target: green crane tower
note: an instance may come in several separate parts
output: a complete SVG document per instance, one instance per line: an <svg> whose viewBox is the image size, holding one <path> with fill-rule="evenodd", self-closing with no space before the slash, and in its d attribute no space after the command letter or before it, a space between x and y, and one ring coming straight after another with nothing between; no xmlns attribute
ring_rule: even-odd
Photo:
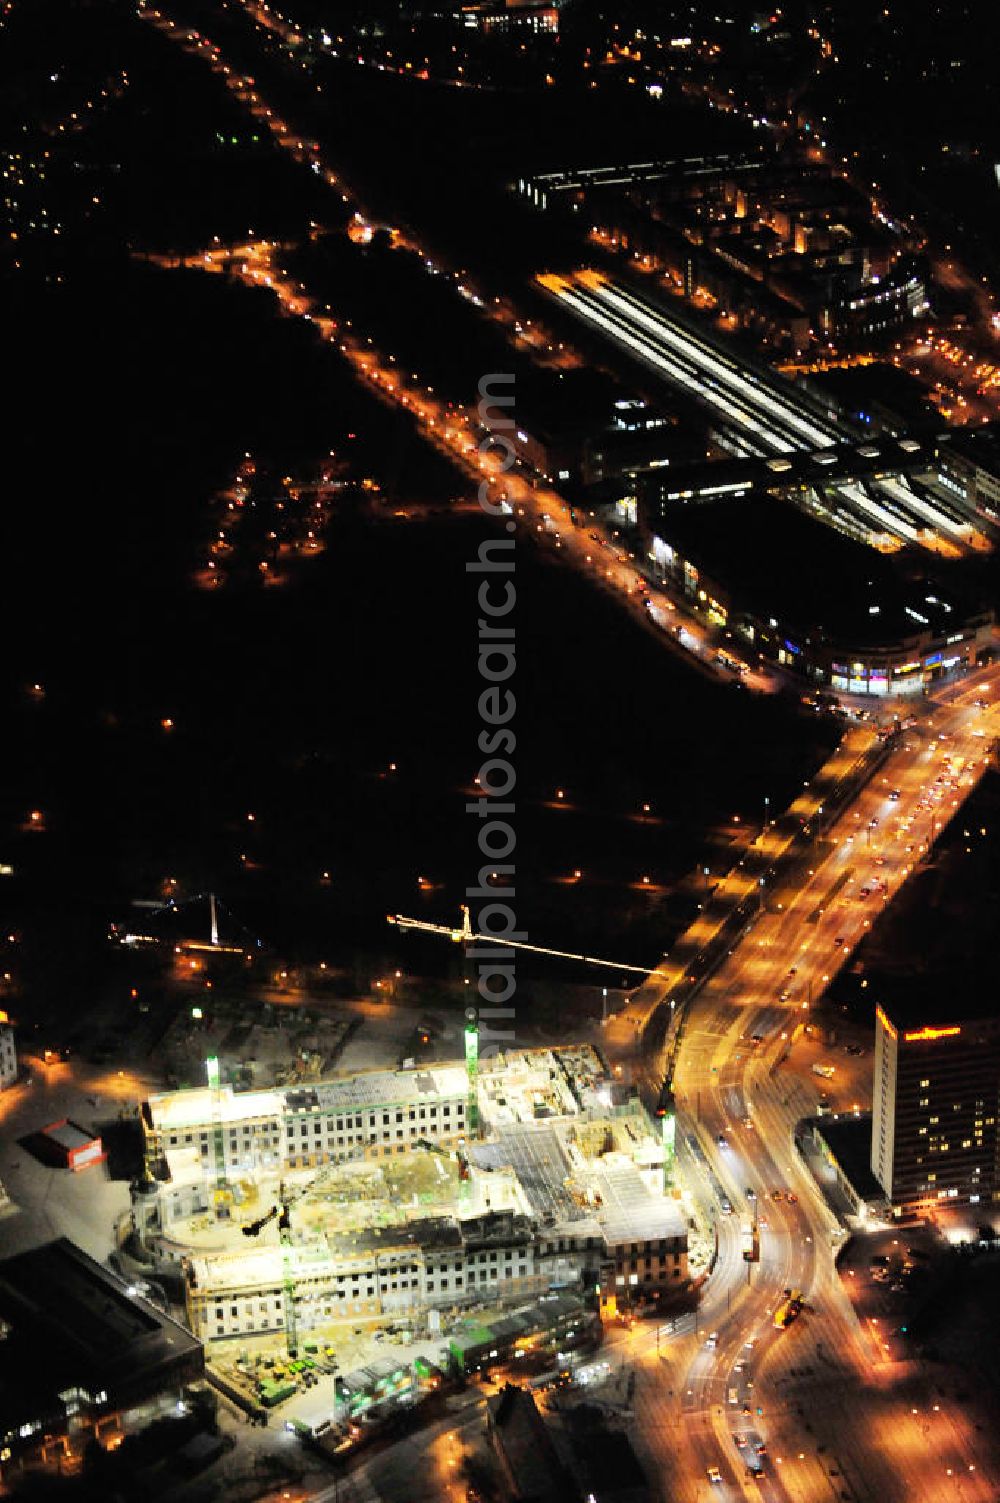
<svg viewBox="0 0 1000 1503"><path fill-rule="evenodd" d="M281 1212L278 1223L282 1257L284 1300L284 1316L288 1356L294 1359L298 1356L298 1342L297 1321L295 1309L296 1285L293 1269L290 1210L282 1184L281 1189Z"/></svg>
<svg viewBox="0 0 1000 1503"><path fill-rule="evenodd" d="M288 1356L294 1359L298 1356L297 1322L295 1310L296 1285L292 1268L291 1250L286 1235L282 1234L282 1245L284 1304L284 1316Z"/></svg>
<svg viewBox="0 0 1000 1503"><path fill-rule="evenodd" d="M227 1175L225 1157L225 1135L222 1116L221 1075L219 1058L213 1055L205 1060L208 1086L211 1093L212 1109L212 1127L215 1213L218 1217L226 1213L224 1191L227 1184Z"/></svg>
<svg viewBox="0 0 1000 1503"><path fill-rule="evenodd" d="M478 1137L479 1128L478 1089L478 1068L479 1046L477 1020L475 1012L470 1009L467 1013L467 1023L464 1031L465 1049L465 1057L468 1085L468 1098L466 1118L467 1131L470 1138Z"/></svg>

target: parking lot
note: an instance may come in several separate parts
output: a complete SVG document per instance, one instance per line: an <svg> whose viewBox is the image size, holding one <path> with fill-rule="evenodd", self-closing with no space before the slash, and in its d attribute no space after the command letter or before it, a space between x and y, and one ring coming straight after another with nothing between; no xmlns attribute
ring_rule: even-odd
<svg viewBox="0 0 1000 1503"><path fill-rule="evenodd" d="M908 1317L922 1301L925 1286L945 1254L944 1246L928 1227L919 1224L909 1227L880 1231L855 1237L846 1247L839 1263L841 1279L863 1327L868 1333L882 1360L903 1360L913 1354L905 1340Z"/></svg>
<svg viewBox="0 0 1000 1503"><path fill-rule="evenodd" d="M97 1260L104 1263L115 1244L115 1225L130 1209L128 1178L112 1179L106 1162L95 1163L76 1172L42 1163L22 1142L49 1124L67 1118L99 1134L122 1126L122 1116L132 1117L152 1082L128 1070L107 1070L76 1060L46 1064L30 1058L23 1062L26 1078L0 1096L0 1175L13 1207L4 1217L3 1238L5 1252L11 1255L62 1235L71 1239Z"/></svg>

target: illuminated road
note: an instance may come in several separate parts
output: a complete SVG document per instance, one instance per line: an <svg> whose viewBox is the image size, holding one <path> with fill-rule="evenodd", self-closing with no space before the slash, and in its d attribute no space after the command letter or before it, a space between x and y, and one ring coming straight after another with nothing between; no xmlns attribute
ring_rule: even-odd
<svg viewBox="0 0 1000 1503"><path fill-rule="evenodd" d="M738 672L746 687L761 692L778 692L782 677L762 662L746 663L726 644L726 652L736 671L719 660L715 639L700 620L689 613L685 602L661 585L653 585L598 518L588 517L584 529L574 524L569 506L555 490L521 470L503 475L498 461L477 456L479 429L476 410L443 403L415 375L411 381L369 341L338 319L333 309L285 274L280 265L281 252L291 247L252 238L242 245L219 246L188 256L149 256L158 264L232 274L252 286L271 289L285 313L310 321L320 337L336 344L382 401L407 408L426 440L478 483L485 478L495 487L493 500L506 502L532 532L540 546L552 548L619 599L643 625L673 651L693 662L704 672L730 684ZM355 213L348 234L368 228L372 218L355 194L323 157L318 142L295 130L266 100L254 78L231 67L214 41L193 28L180 25L155 7L143 5L138 13L164 36L207 65L295 162L308 167ZM457 294L503 327L511 341L528 350L538 363L564 368L577 358L536 322L521 321L514 307L495 301L487 308L465 272L447 271L405 231L392 229L393 244L417 255L431 275L445 271Z"/></svg>
<svg viewBox="0 0 1000 1503"><path fill-rule="evenodd" d="M848 730L837 747L800 792L781 821L770 817L727 873L715 884L711 901L675 943L670 953L661 959L656 979L649 979L631 995L628 1005L615 1016L608 1028L608 1040L626 1045L647 1029L655 1013L669 996L679 1001L678 988L703 974L707 955L728 935L729 953L735 955L737 939L731 936L734 917L742 919L742 928L759 920L766 899L781 880L783 859L804 848L798 843L806 831L816 836L863 771L866 761L879 753L880 735L866 725ZM738 953L744 954L747 939Z"/></svg>
<svg viewBox="0 0 1000 1503"><path fill-rule="evenodd" d="M343 1477L311 1495L314 1503L381 1503L385 1500L407 1499L407 1503L466 1503L467 1489L463 1466L464 1458L481 1438L485 1428L485 1393L474 1389L449 1401L449 1415L384 1449L358 1458Z"/></svg>
<svg viewBox="0 0 1000 1503"><path fill-rule="evenodd" d="M648 1331L638 1355L636 1416L646 1453L664 1478L665 1495L676 1500L758 1498L813 1503L846 1495L853 1503L994 1502L1000 1485L996 1456L958 1404L942 1399L921 1364L902 1362L874 1330L860 1328L833 1265L839 1229L792 1144L795 1122L815 1110L819 1089L838 1085L813 1076L808 1060L818 1057L801 1028L828 980L866 933L879 906L895 894L944 822L956 812L982 774L988 747L1000 731L1000 708L975 702L995 699L1000 673L993 668L945 691L928 721L910 731L874 780L827 831L835 850L779 911L765 912L692 1006L675 1073L680 1151L694 1191L717 1220L720 1256L703 1294L697 1333L673 1339L658 1359ZM751 1482L732 1436L754 1429L767 1441L766 1479ZM787 1331L774 1330L773 1310L788 1287L803 1289L807 1307ZM760 1262L748 1271L741 1254L741 1227L760 1217ZM722 1215L706 1163L734 1209ZM627 1047L629 1027L619 1024L616 1042ZM708 1483L709 1467L719 1467L723 1483Z"/></svg>
<svg viewBox="0 0 1000 1503"><path fill-rule="evenodd" d="M812 1003L932 842L978 781L1000 726L1000 669L988 669L944 688L923 722L906 731L874 778L825 831L834 852L779 904L774 900L693 1004L675 1077L680 1159L690 1190L718 1224L718 1256L696 1312L669 1320L660 1332L647 1324L609 1332L607 1354L613 1368L633 1375L627 1407L634 1439L658 1500L682 1503L763 1499L785 1503L994 1503L1000 1483L990 1438L943 1388L943 1372L901 1358L889 1334L859 1325L834 1266L842 1232L792 1145L796 1122L815 1111L818 1088L840 1092L851 1069L840 1060L831 1082L811 1074L817 1044L803 1033ZM860 727L795 802L793 818L775 820L759 838L765 861L779 857L788 825L816 819L821 801L851 770L871 733ZM396 1498L405 1455L392 1446L381 1461L362 1459L341 1496L361 1502ZM482 1422L473 1416L420 1442L433 1465L429 1497L461 1497L448 1473L460 1463L463 1430ZM649 1017L651 982L607 1029L608 1050L630 1057L636 1016ZM804 1310L785 1331L774 1328L773 1311L791 1286L803 1290ZM765 1443L762 1477L751 1480L745 1467L749 1432ZM758 1223L760 1260L748 1270L741 1251L749 1221ZM745 869L738 865L731 880L738 900ZM735 1211L726 1217L717 1198L719 1186Z"/></svg>
<svg viewBox="0 0 1000 1503"><path fill-rule="evenodd" d="M550 549L612 595L649 631L675 652L696 662L703 672L731 684L737 674L719 660L713 634L662 587L651 585L635 560L597 518L587 517L584 526L574 522L570 507L554 489L521 469L504 472L497 452L480 452L479 415L474 407L464 408L442 400L431 387L400 370L393 356L384 356L364 336L341 323L328 304L321 304L300 281L293 280L281 267L283 246L258 239L237 246L219 246L184 257L152 255L148 259L167 267L184 267L233 276L252 287L267 289L276 297L284 314L309 321L319 337L335 345L350 362L359 378L383 402L406 409L426 440L465 474L476 487L485 480L493 502L515 514L541 547ZM781 678L765 665L744 663L726 643L726 652L748 688L762 692L777 692Z"/></svg>

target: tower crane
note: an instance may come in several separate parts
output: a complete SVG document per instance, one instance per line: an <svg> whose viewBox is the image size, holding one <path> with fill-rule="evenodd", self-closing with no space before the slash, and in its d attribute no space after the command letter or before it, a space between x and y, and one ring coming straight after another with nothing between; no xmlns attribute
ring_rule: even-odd
<svg viewBox="0 0 1000 1503"><path fill-rule="evenodd" d="M582 953L571 952L507 938L501 935L473 931L467 904L461 906L462 925L458 928L397 914L387 915L387 922L403 931L416 931L450 939L453 943L466 943L480 941L549 956L566 959L648 977L661 977L665 979L675 979L675 972L645 965L622 963Z"/></svg>
<svg viewBox="0 0 1000 1503"><path fill-rule="evenodd" d="M290 1202L283 1182L279 1188L279 1200L262 1216L242 1226L243 1235L247 1237L257 1237L267 1224L277 1218L280 1238L284 1297L284 1315L288 1356L294 1359L298 1352L297 1321L295 1310L296 1287L292 1268Z"/></svg>
<svg viewBox="0 0 1000 1503"><path fill-rule="evenodd" d="M277 1220L282 1264L282 1281L284 1293L284 1316L288 1356L294 1359L298 1351L298 1327L295 1309L296 1285L293 1269L291 1226L291 1206L329 1173L332 1166L324 1165L301 1186L286 1186L284 1180L280 1180L278 1198L264 1214L242 1225L243 1236L255 1239L272 1221Z"/></svg>
<svg viewBox="0 0 1000 1503"><path fill-rule="evenodd" d="M387 915L387 922L403 931L414 931L450 939L453 943L464 944L479 941L534 953L638 975L649 981L657 977L669 983L676 983L680 977L677 967L667 968L619 962L583 953L572 952L472 930L469 907L463 904L461 908L462 922L460 928L396 914ZM675 1047L669 1054L666 1073L658 1088L656 1115L665 1118L672 1115L672 1080L677 1051ZM476 1029L474 1021L466 1028L466 1057L470 1078L470 1112L476 1112L477 1094L475 1086L476 1054Z"/></svg>

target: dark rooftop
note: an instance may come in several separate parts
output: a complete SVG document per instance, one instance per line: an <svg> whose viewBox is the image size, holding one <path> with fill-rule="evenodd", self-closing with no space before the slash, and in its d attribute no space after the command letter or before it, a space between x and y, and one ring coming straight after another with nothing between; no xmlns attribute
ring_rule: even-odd
<svg viewBox="0 0 1000 1503"><path fill-rule="evenodd" d="M828 392L846 413L853 418L863 413L878 426L878 420L895 420L900 428L923 430L929 427L940 428L940 416L927 398L924 387L918 379L907 371L888 363L872 363L816 373L810 376L811 386Z"/></svg>
<svg viewBox="0 0 1000 1503"><path fill-rule="evenodd" d="M817 639L835 642L847 649L893 645L928 632L935 635L957 628L976 608L963 579L961 562L940 561L908 550L898 555L882 554L824 524L788 502L765 496L752 495L698 503L664 502L649 524L661 538L729 594L731 609L775 622L800 645Z"/></svg>
<svg viewBox="0 0 1000 1503"><path fill-rule="evenodd" d="M627 1435L619 1431L601 1430L580 1437L576 1443L588 1491L594 1498L613 1503L617 1499L626 1497L630 1499L649 1496L646 1478Z"/></svg>
<svg viewBox="0 0 1000 1503"><path fill-rule="evenodd" d="M375 1225L360 1227L335 1235L331 1241L338 1251L383 1248L390 1249L408 1246L427 1248L459 1248L463 1242L458 1220L448 1215L424 1217L403 1223L386 1226Z"/></svg>
<svg viewBox="0 0 1000 1503"><path fill-rule="evenodd" d="M491 1437L500 1459L510 1494L517 1503L556 1503L567 1495L566 1479L544 1420L537 1409L533 1395L529 1391L508 1383L496 1394L487 1398L488 1421Z"/></svg>
<svg viewBox="0 0 1000 1503"><path fill-rule="evenodd" d="M94 1395L105 1391L109 1407L195 1376L204 1368L201 1343L184 1328L140 1297L128 1295L118 1279L65 1237L0 1263L0 1318L9 1329L0 1349L0 1424L23 1413L26 1404L47 1402L68 1388L79 1387Z"/></svg>
<svg viewBox="0 0 1000 1503"><path fill-rule="evenodd" d="M811 1126L827 1145L838 1166L861 1200L869 1204L885 1199L885 1193L871 1170L872 1119L870 1114L852 1114L839 1117L825 1116L811 1120Z"/></svg>
<svg viewBox="0 0 1000 1503"><path fill-rule="evenodd" d="M1000 478L1000 420L977 427L954 428L940 439L939 450L942 454L951 451L957 453Z"/></svg>
<svg viewBox="0 0 1000 1503"><path fill-rule="evenodd" d="M73 1122L68 1120L63 1122L53 1124L43 1130L43 1136L50 1139L61 1147L70 1150L86 1146L95 1140L96 1135L85 1130Z"/></svg>
<svg viewBox="0 0 1000 1503"><path fill-rule="evenodd" d="M562 434L592 433L608 426L616 416L616 403L633 399L611 376L586 368L571 368L563 371L537 370L517 379L517 424L535 436L555 437Z"/></svg>
<svg viewBox="0 0 1000 1503"><path fill-rule="evenodd" d="M993 991L977 985L964 985L960 975L946 979L940 974L924 974L917 972L909 977L878 978L877 1000L887 1018L901 1032L926 1028L959 1026L972 1038L1000 1037L1000 1014Z"/></svg>

